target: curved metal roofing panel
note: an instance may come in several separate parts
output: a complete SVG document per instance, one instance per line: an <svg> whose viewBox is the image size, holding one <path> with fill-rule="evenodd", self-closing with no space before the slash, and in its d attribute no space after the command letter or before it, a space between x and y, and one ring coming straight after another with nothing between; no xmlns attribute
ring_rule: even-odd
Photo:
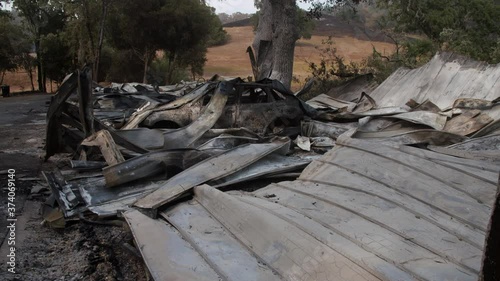
<svg viewBox="0 0 500 281"><path fill-rule="evenodd" d="M421 67L412 70L403 68L399 69L395 72L369 95L380 104L386 106L398 106L404 104L412 99L418 102L422 102L428 99L430 100L442 109L452 105L455 100L459 98L472 98L490 100L490 101L500 97L500 64L492 65L466 58L456 54L443 52L436 54L430 62Z"/></svg>
<svg viewBox="0 0 500 281"><path fill-rule="evenodd" d="M298 180L273 184L251 193L234 191L225 193L206 185L195 187L194 200L178 204L160 214L172 227L165 239L174 239L170 236L175 233L191 254L203 258L202 268L209 267L223 280L464 280L477 280L480 269L486 231L497 186L489 174L498 174L500 166L475 160L462 159L426 150L408 147L396 148L361 140L341 138L335 148L308 166ZM160 252L169 251L160 258L170 265L180 248L165 249L159 246L148 258L161 256ZM162 271L162 263L155 264L147 263L151 272ZM478 175L472 171L485 171ZM141 219L156 221L146 217Z"/></svg>

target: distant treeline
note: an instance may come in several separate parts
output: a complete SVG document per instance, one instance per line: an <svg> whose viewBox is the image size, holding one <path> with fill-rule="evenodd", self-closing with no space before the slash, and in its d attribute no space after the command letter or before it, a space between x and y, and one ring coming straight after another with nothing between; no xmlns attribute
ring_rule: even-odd
<svg viewBox="0 0 500 281"><path fill-rule="evenodd" d="M192 79L202 75L206 57L207 47L224 44L229 38L213 8L198 0L145 0L137 1L91 0L80 1L66 0L11 0L12 9L0 11L0 74L22 68L26 70L34 81L33 74L37 74L38 87L39 91L45 91L45 81L49 79L60 82L66 74L88 64L93 64L94 81L140 81L159 84L174 83L181 79ZM6 8L6 1L0 1L2 7Z"/></svg>

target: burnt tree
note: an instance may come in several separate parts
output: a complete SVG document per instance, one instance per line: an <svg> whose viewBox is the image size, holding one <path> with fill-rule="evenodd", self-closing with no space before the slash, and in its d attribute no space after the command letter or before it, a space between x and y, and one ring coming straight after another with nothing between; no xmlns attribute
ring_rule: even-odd
<svg viewBox="0 0 500 281"><path fill-rule="evenodd" d="M289 88L291 84L293 67L295 42L299 39L299 32L295 22L296 14L296 0L263 0L261 3L261 11L256 33L252 47L255 53L258 73L256 79L260 79L268 77L281 81L285 86Z"/></svg>

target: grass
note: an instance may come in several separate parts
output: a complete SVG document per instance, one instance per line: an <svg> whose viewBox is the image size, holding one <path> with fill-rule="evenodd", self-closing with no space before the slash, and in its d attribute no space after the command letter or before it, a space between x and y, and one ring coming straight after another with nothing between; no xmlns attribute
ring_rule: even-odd
<svg viewBox="0 0 500 281"><path fill-rule="evenodd" d="M28 74L25 71L20 70L13 72L6 72L4 77L3 84L10 86L10 92L14 93L19 92L31 91L32 90ZM48 92L51 92L51 85L54 92L59 88L56 83L52 81L52 86L48 78L46 86ZM37 81L37 74L34 70L33 77L34 81L33 82L36 90L38 86Z"/></svg>
<svg viewBox="0 0 500 281"><path fill-rule="evenodd" d="M207 55L207 62L205 68L204 76L208 78L216 74L233 77L237 76L244 77L251 76L252 72L248 55L246 52L247 47L252 45L254 35L251 26L244 27L233 27L225 29L231 37L229 43L225 45L209 48ZM313 35L311 39L298 41L295 48L294 71L294 75L302 83L295 83L291 86L294 90L300 88L303 83L305 78L309 76L309 62L320 62L320 52L317 48L322 46L322 41L329 38L326 36L319 36ZM332 38L339 55L345 56L346 61L355 61L359 62L372 53L372 48L375 47L381 52L391 53L394 49L394 45L386 42L377 42L365 41L350 37L336 37Z"/></svg>
<svg viewBox="0 0 500 281"><path fill-rule="evenodd" d="M204 77L209 78L216 74L231 77L240 77L245 78L252 75L252 72L248 55L246 52L247 47L252 45L254 34L251 26L233 27L225 29L231 37L228 44L207 49L207 61L204 72ZM322 46L322 41L327 39L327 36L321 36L313 35L311 39L307 40L299 40L296 45L295 51L294 68L294 75L300 82L294 82L291 89L295 90L299 89L309 75L308 66L309 62L320 62L320 52L317 48ZM394 45L386 42L377 42L365 41L350 37L334 37L333 40L338 51L338 54L344 56L347 61L360 61L371 54L373 46L381 52L391 53L394 49ZM28 76L25 72L20 71L16 72L7 72L3 83L11 86L11 92L29 91L31 88ZM47 84L47 90L50 91L50 84ZM57 86L53 83L53 89L56 90Z"/></svg>

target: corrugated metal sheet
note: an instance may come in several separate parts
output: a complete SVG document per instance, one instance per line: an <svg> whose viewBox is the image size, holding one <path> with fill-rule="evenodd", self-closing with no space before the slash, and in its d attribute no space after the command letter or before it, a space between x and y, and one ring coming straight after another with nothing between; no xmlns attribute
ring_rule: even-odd
<svg viewBox="0 0 500 281"><path fill-rule="evenodd" d="M500 97L500 64L492 65L482 62L475 61L452 53L438 53L430 62L420 68L412 69L401 68L394 73L369 95L376 100L378 104L385 106L399 106L412 99L420 103L428 99L443 109L452 105L457 98L472 98L489 100L490 101Z"/></svg>
<svg viewBox="0 0 500 281"><path fill-rule="evenodd" d="M426 103L431 102L442 110L454 108L463 108L465 114L449 124L445 131L457 132L467 136L488 125L486 129L475 136L483 136L500 128L500 106L498 101L492 102L500 97L500 64L492 65L451 53L442 52L436 54L430 62L421 67L414 69L401 68L396 71L379 86L368 95L378 104L377 108L357 115L374 116L376 112L383 111L387 115L387 108L399 107L409 103ZM361 91L346 91L331 97L347 101L354 101L360 98ZM470 116L466 118L471 113L466 110L481 109L478 116ZM313 100L312 104L327 100L323 97L319 100ZM457 127L453 128L451 123Z"/></svg>
<svg viewBox="0 0 500 281"><path fill-rule="evenodd" d="M412 147L396 148L343 137L335 148L308 166L297 181L275 183L252 193L238 192L225 193L206 185L196 187L194 200L178 204L161 213L163 219L153 220L134 210L125 214L150 271L156 280L287 280L477 280L480 269L486 230L496 190L496 183L500 166L486 162L458 158ZM182 257L194 262L183 263Z"/></svg>

